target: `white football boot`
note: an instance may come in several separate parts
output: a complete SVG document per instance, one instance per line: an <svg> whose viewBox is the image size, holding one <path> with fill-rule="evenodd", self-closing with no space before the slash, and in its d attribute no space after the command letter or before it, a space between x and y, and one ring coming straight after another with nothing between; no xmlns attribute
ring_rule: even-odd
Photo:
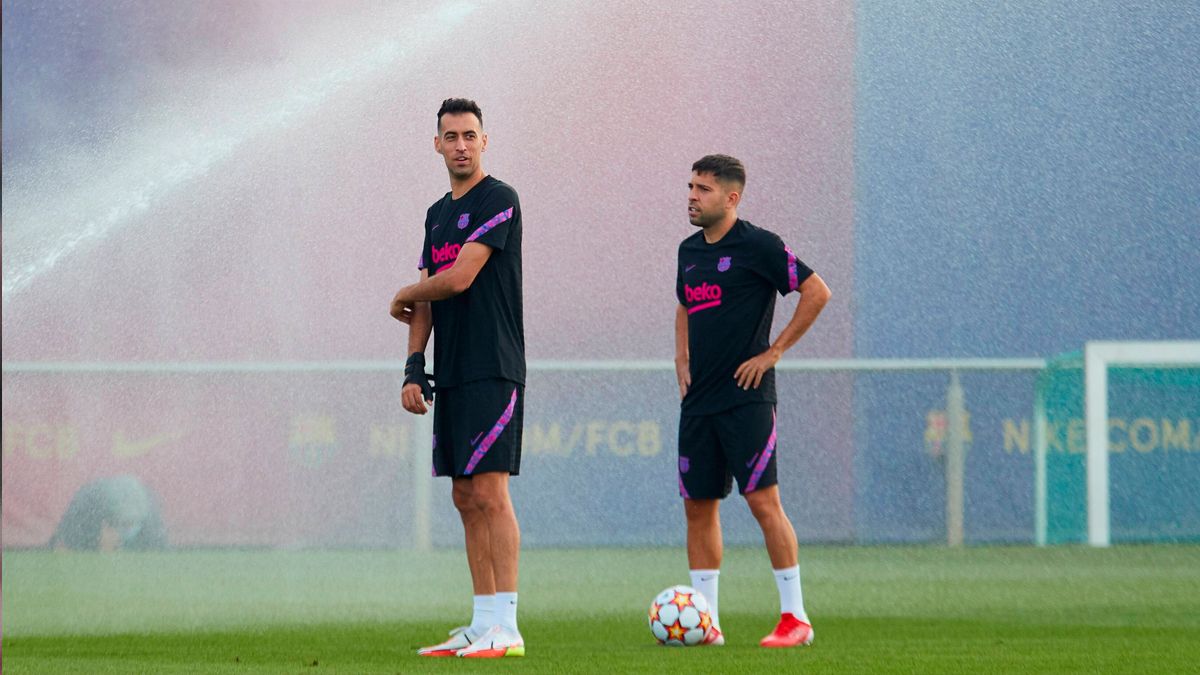
<svg viewBox="0 0 1200 675"><path fill-rule="evenodd" d="M519 632L496 624L482 636L478 638L469 646L458 651L457 656L465 658L486 658L523 657L525 653L524 642Z"/></svg>
<svg viewBox="0 0 1200 675"><path fill-rule="evenodd" d="M703 639L700 644L703 646L725 646L725 639L723 634L719 627L712 625L707 630Z"/></svg>
<svg viewBox="0 0 1200 675"><path fill-rule="evenodd" d="M467 625L451 630L449 639L436 645L421 648L417 651L420 656L433 657L449 657L456 656L458 652L470 646L474 641L474 636Z"/></svg>

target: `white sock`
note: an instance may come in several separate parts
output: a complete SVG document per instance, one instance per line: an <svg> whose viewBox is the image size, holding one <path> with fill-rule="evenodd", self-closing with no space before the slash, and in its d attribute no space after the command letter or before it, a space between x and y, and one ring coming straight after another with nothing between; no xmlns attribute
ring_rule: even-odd
<svg viewBox="0 0 1200 675"><path fill-rule="evenodd" d="M495 595L474 595L473 614L469 628L472 634L476 637L480 636L489 629L495 622L494 617Z"/></svg>
<svg viewBox="0 0 1200 675"><path fill-rule="evenodd" d="M799 565L787 568L773 570L779 593L782 614L790 613L802 622L811 623L804 609L800 578Z"/></svg>
<svg viewBox="0 0 1200 675"><path fill-rule="evenodd" d="M495 594L495 606L494 623L518 633L516 617L518 597L516 592L507 593L501 592Z"/></svg>
<svg viewBox="0 0 1200 675"><path fill-rule="evenodd" d="M709 603L711 620L713 625L720 629L718 613L718 595L719 569L692 569L690 573L692 587L699 591Z"/></svg>

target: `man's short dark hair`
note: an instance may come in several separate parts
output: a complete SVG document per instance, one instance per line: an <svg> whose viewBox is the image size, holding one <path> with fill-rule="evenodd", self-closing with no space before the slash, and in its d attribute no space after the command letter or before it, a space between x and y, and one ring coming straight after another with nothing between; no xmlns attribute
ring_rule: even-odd
<svg viewBox="0 0 1200 675"><path fill-rule="evenodd" d="M472 100L464 98L447 98L442 103L437 115L439 132L442 115L450 114L473 113L477 118L482 129L482 113L480 108L476 102Z"/></svg>
<svg viewBox="0 0 1200 675"><path fill-rule="evenodd" d="M720 154L706 155L692 165L692 172L713 175L718 181L729 184L735 184L738 190L744 188L746 179L745 168L741 161L731 156Z"/></svg>

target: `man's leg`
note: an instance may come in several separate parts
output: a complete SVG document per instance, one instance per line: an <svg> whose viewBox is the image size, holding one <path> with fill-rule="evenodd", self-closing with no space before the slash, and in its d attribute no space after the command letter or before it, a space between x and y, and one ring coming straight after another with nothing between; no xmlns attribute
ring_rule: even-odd
<svg viewBox="0 0 1200 675"><path fill-rule="evenodd" d="M724 645L724 639L719 626L718 595L719 574L723 556L723 546L719 510L720 500L730 492L732 478L728 470L713 421L713 416L696 416L680 415L679 435L678 480L680 496L684 498L685 515L687 523L687 550L691 585L708 600L711 622L702 643L706 645Z"/></svg>
<svg viewBox="0 0 1200 675"><path fill-rule="evenodd" d="M461 651L459 656L489 658L524 655L524 644L517 627L516 615L520 533L508 488L509 474L505 472L487 472L475 475L471 480L473 502L486 521L492 574L496 591L495 610L495 625L485 636L470 647Z"/></svg>
<svg viewBox="0 0 1200 675"><path fill-rule="evenodd" d="M777 485L773 485L746 494L745 498L752 513L758 522L763 534L766 547L773 569L783 569L797 565L798 557L798 545L793 526L783 510Z"/></svg>
<svg viewBox="0 0 1200 675"><path fill-rule="evenodd" d="M720 629L718 607L718 591L719 571L723 555L723 546L719 512L720 499L684 499L685 513L687 520L687 545L689 568L692 584L709 602L712 629L706 635L705 644L724 644L724 639Z"/></svg>
<svg viewBox="0 0 1200 675"><path fill-rule="evenodd" d="M687 548L689 567L693 569L719 569L722 559L723 549L719 510L720 501L716 499L684 499L687 524Z"/></svg>
<svg viewBox="0 0 1200 675"><path fill-rule="evenodd" d="M473 484L472 496L476 509L484 518L488 535L488 548L490 567L493 575L494 591L511 593L517 591L520 538L519 527L508 490L509 474L502 472L489 472L474 476L471 480Z"/></svg>
<svg viewBox="0 0 1200 675"><path fill-rule="evenodd" d="M763 647L783 647L811 644L813 636L811 623L804 609L798 563L798 546L793 526L783 510L777 484L745 494L747 502L763 533L764 540L773 569L780 597L781 619L775 630L760 642Z"/></svg>
<svg viewBox="0 0 1200 675"><path fill-rule="evenodd" d="M474 597L472 619L469 625L452 631L450 639L440 644L420 649L418 653L423 656L454 656L488 631L494 623L495 584L491 561L490 538L487 520L484 514L475 503L472 479L464 477L452 478L452 501L460 516L463 525L468 566L472 579Z"/></svg>
<svg viewBox="0 0 1200 675"><path fill-rule="evenodd" d="M473 610L470 624L453 629L449 638L438 644L421 648L418 652L421 656L438 657L452 657L479 637L491 627L495 588L490 563L489 538L485 519L474 505L472 483L468 477L454 477L457 472L455 450L463 451L459 435L465 410L471 409L463 400L463 391L457 388L442 389L438 394L439 401L433 410L432 460L435 476L451 476L451 498L463 524L468 567L472 578L473 596Z"/></svg>
<svg viewBox="0 0 1200 675"><path fill-rule="evenodd" d="M475 595L495 595L496 585L491 564L490 535L487 518L474 500L473 478L459 477L452 480L452 496L453 502L460 515L464 530L466 552Z"/></svg>
<svg viewBox="0 0 1200 675"><path fill-rule="evenodd" d="M494 624L494 609L496 588L491 564L490 535L486 518L483 512L478 509L474 501L472 479L464 477L453 478L452 497L463 524L467 558L473 586L474 598L472 619L469 628L473 637L479 637Z"/></svg>

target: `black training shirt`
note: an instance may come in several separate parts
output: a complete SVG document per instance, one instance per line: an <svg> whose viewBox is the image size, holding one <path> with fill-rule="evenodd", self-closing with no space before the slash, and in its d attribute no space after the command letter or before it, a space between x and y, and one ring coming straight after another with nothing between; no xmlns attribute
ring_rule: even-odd
<svg viewBox="0 0 1200 675"><path fill-rule="evenodd" d="M725 236L715 244L706 243L702 230L685 239L679 246L676 295L688 313L688 341L691 384L681 404L682 415L706 415L754 402L776 402L774 368L764 374L759 389L741 390L733 375L740 364L768 349L775 302L775 292L784 295L798 288L813 272L788 249L779 236L739 219Z"/></svg>
<svg viewBox="0 0 1200 675"><path fill-rule="evenodd" d="M481 379L498 378L524 385L526 372L522 300L521 211L516 190L500 180L488 176L457 200L449 193L429 208L425 223L425 238L418 269L428 269L431 277L452 267L465 243L476 242L490 246L492 253L469 288L457 296L431 303L433 323L435 384L439 387L451 387Z"/></svg>

